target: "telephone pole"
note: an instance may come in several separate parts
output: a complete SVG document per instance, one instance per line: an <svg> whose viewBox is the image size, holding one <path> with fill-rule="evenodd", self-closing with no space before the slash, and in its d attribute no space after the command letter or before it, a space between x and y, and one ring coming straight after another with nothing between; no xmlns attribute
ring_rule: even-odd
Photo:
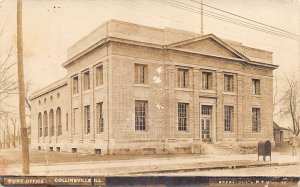
<svg viewBox="0 0 300 187"><path fill-rule="evenodd" d="M201 0L201 35L205 34L204 33L203 19L203 0Z"/></svg>
<svg viewBox="0 0 300 187"><path fill-rule="evenodd" d="M29 165L29 151L28 138L26 125L25 106L25 91L24 78L23 57L23 48L22 27L22 0L17 0L17 43L18 63L18 79L19 99L19 111L20 125L21 133L22 149L23 169L23 175L29 175L30 170Z"/></svg>

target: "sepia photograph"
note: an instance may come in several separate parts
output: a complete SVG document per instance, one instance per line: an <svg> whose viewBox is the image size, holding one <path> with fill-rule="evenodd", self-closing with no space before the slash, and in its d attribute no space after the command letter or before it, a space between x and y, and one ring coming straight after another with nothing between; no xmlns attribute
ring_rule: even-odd
<svg viewBox="0 0 300 187"><path fill-rule="evenodd" d="M74 185L101 186L232 186L300 186L300 180L300 39L300 0L0 0L0 186L37 185L63 186Z"/></svg>

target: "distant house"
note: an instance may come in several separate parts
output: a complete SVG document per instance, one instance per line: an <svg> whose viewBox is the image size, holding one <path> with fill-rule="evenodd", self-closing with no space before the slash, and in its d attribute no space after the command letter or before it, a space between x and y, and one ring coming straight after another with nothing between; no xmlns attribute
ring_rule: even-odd
<svg viewBox="0 0 300 187"><path fill-rule="evenodd" d="M279 145L279 146L283 144L283 143L287 143L292 136L292 132L291 130L287 128L281 127L275 122L273 122L273 129L275 145Z"/></svg>

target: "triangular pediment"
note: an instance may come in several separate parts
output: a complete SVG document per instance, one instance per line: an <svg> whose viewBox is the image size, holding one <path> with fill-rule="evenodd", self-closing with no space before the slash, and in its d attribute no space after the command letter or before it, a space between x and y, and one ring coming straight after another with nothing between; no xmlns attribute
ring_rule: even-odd
<svg viewBox="0 0 300 187"><path fill-rule="evenodd" d="M207 55L223 57L234 58L242 59L246 60L248 58L243 55L230 46L220 39L215 36L211 34L207 35L191 39L176 43L170 45L169 47L187 50L188 51L195 52Z"/></svg>

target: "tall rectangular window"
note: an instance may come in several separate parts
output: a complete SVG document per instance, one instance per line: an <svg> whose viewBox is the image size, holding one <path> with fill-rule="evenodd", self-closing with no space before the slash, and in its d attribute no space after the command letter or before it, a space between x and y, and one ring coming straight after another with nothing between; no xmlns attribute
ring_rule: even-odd
<svg viewBox="0 0 300 187"><path fill-rule="evenodd" d="M178 131L185 131L187 130L188 120L188 114L189 106L188 108L189 104L187 103L178 103Z"/></svg>
<svg viewBox="0 0 300 187"><path fill-rule="evenodd" d="M179 68L178 71L178 86L182 88L187 88L189 85L189 71L190 70L186 69Z"/></svg>
<svg viewBox="0 0 300 187"><path fill-rule="evenodd" d="M212 90L213 86L212 83L212 73L210 72L202 72L202 86L203 90Z"/></svg>
<svg viewBox="0 0 300 187"><path fill-rule="evenodd" d="M224 91L227 92L234 92L234 79L233 75L231 75L225 74L224 77Z"/></svg>
<svg viewBox="0 0 300 187"><path fill-rule="evenodd" d="M89 71L87 71L83 73L83 89L86 90L90 89L90 75Z"/></svg>
<svg viewBox="0 0 300 187"><path fill-rule="evenodd" d="M252 108L252 132L259 132L260 126L260 108Z"/></svg>
<svg viewBox="0 0 300 187"><path fill-rule="evenodd" d="M139 64L135 64L135 83L138 84L145 84L147 83L148 75L148 70L147 65Z"/></svg>
<svg viewBox="0 0 300 187"><path fill-rule="evenodd" d="M260 80L258 79L252 79L252 94L255 95L260 95Z"/></svg>
<svg viewBox="0 0 300 187"><path fill-rule="evenodd" d="M103 102L99 102L101 103L97 103L96 107L97 123L97 133L100 133L104 131L104 125L103 110Z"/></svg>
<svg viewBox="0 0 300 187"><path fill-rule="evenodd" d="M78 92L78 76L76 76L72 78L73 90L73 94L77 94Z"/></svg>
<svg viewBox="0 0 300 187"><path fill-rule="evenodd" d="M85 126L86 134L90 133L91 128L90 130L91 125L90 122L91 122L90 119L90 106L88 105L86 106L84 106L84 112Z"/></svg>
<svg viewBox="0 0 300 187"><path fill-rule="evenodd" d="M225 106L224 109L224 129L225 131L229 131L229 132L233 130L233 106Z"/></svg>
<svg viewBox="0 0 300 187"><path fill-rule="evenodd" d="M135 130L140 130L144 131L146 130L147 116L147 101L135 101Z"/></svg>
<svg viewBox="0 0 300 187"><path fill-rule="evenodd" d="M103 84L103 66L101 65L97 67L96 68L96 86L99 86Z"/></svg>

